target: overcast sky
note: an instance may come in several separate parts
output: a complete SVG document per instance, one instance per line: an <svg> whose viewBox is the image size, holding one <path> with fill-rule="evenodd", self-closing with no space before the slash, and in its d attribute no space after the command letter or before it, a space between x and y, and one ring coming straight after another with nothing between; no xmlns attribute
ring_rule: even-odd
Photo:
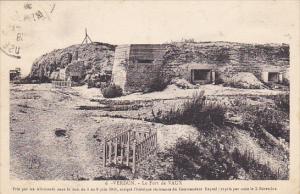
<svg viewBox="0 0 300 194"><path fill-rule="evenodd" d="M268 1L264 2L258 1L227 1L193 1L181 2L161 1L157 2L145 1L141 2L133 1L119 1L107 2L103 1L67 2L63 1L53 2L29 2L31 7L26 7L26 3L20 1L8 2L1 2L1 42L15 42L15 35L7 33L8 24L17 24L21 26L21 30L24 34L23 40L21 44L21 59L14 59L1 52L1 65L5 60L5 65L12 68L16 66L21 67L24 74L29 73L33 60L46 52L76 44L80 44L84 37L84 30L86 26L89 34L93 41L115 44L138 43L162 43L170 41L192 38L198 41L226 41L256 43L289 43L294 40L292 32L300 25L296 22L299 1ZM39 11L43 13L44 19L32 18L28 16ZM26 22L23 17L27 16Z"/></svg>

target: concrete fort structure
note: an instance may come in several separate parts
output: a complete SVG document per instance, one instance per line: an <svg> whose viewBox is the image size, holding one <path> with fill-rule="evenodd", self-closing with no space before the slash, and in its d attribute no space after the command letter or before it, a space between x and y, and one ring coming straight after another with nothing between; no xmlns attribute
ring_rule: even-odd
<svg viewBox="0 0 300 194"><path fill-rule="evenodd" d="M157 44L133 44L129 45L123 45L117 46L115 52L113 68L112 73L112 80L115 84L120 86L124 91L133 92L139 91L143 91L159 80L161 72L163 65L163 57L166 50L165 45Z"/></svg>
<svg viewBox="0 0 300 194"><path fill-rule="evenodd" d="M239 72L249 72L253 74L259 79L264 82L269 82L282 83L284 79L289 80L289 46L285 44L262 44L256 45L252 44L230 43L195 43L191 44L181 43L177 45L165 44L140 44L120 45L116 47L112 75L112 82L121 87L126 92L139 92L144 91L151 86L160 82L168 82L175 78L185 79L194 84L213 84L223 76L230 77Z"/></svg>

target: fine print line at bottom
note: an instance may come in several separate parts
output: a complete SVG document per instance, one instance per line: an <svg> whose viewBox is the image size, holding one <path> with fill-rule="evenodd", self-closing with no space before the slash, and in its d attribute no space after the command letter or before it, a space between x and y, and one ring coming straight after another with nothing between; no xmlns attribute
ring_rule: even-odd
<svg viewBox="0 0 300 194"><path fill-rule="evenodd" d="M165 187L139 187L135 186L133 187L126 187L122 188L118 187L12 187L12 191L17 192L45 192L45 191L49 192L53 191L54 192L123 192L121 193L128 192L137 192L135 191L144 192L177 192L175 191L184 192L194 192L198 191L207 192L233 192L262 191L276 191L279 189L275 187L265 187L261 186L257 187L205 187L207 186L199 187L182 187L184 186L172 187L169 186Z"/></svg>

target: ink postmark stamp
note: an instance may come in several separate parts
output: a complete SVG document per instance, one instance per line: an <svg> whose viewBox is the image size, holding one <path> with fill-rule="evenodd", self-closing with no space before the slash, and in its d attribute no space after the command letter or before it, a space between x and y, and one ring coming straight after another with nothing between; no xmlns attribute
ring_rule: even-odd
<svg viewBox="0 0 300 194"><path fill-rule="evenodd" d="M28 39L31 34L30 30L31 30L32 25L37 25L42 22L47 22L51 21L51 17L55 10L56 4L51 2L25 2L22 4L16 4L19 6L10 6L14 8L9 10L5 10L8 18L6 23L2 25L1 32L1 43L0 48L1 52L10 57L17 59L21 59L21 58L25 48L33 44Z"/></svg>

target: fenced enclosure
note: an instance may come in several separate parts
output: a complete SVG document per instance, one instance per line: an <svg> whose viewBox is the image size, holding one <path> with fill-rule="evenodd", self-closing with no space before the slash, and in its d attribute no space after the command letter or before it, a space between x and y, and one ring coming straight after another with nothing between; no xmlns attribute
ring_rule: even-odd
<svg viewBox="0 0 300 194"><path fill-rule="evenodd" d="M130 130L123 131L113 136L114 137L104 138L103 143L103 165L104 167L112 165L112 164L117 165L123 165L127 166L131 168L133 173L136 171L136 167L138 163L142 161L155 152L157 148L157 133L150 130L146 132L144 131L134 131L130 129Z"/></svg>
<svg viewBox="0 0 300 194"><path fill-rule="evenodd" d="M70 81L53 81L51 82L54 87L71 87L72 86L72 82Z"/></svg>

